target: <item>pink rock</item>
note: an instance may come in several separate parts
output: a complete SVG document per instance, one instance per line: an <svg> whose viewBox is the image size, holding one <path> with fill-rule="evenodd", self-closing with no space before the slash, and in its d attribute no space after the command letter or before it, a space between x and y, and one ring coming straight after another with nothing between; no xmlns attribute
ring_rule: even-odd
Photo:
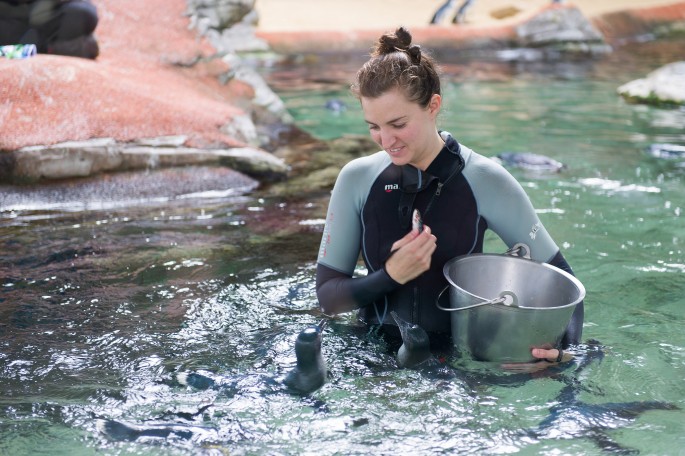
<svg viewBox="0 0 685 456"><path fill-rule="evenodd" d="M243 112L233 104L237 98L250 96L252 92L234 84L220 85L217 76L229 68L219 60L190 66L184 65L200 56L211 55L214 51L206 41L198 38L196 31L189 29L184 0L98 0L96 4L100 18L96 32L101 54L96 61L52 55L40 55L24 60L0 59L0 150L12 150L27 146L93 138L109 137L119 141L169 135L188 135L190 145L197 146L239 146L243 144L221 132L219 128Z"/></svg>

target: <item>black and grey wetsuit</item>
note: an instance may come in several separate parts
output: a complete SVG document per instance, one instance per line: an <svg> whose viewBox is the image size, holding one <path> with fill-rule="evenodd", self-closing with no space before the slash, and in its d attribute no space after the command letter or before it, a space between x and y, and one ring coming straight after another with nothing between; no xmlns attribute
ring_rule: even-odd
<svg viewBox="0 0 685 456"><path fill-rule="evenodd" d="M445 145L425 172L410 165L395 166L385 151L351 161L341 170L332 193L318 258L317 273L317 296L324 312L333 314L359 309L359 318L370 324L393 324L388 312L394 310L405 320L421 325L427 332L451 334L451 316L434 305L439 293L447 284L443 274L443 265L455 256L482 252L485 231L490 228L510 247L520 242L530 246L531 259L551 264L572 273L571 269L541 222L523 188L501 165L459 144L449 133L441 132ZM412 208L418 208L437 239L437 248L433 255L430 270L404 285L395 282L383 269L392 245L411 229ZM583 321L583 307L582 302L576 309L562 342L564 346L580 342ZM365 277L353 277L360 252L368 272Z"/></svg>

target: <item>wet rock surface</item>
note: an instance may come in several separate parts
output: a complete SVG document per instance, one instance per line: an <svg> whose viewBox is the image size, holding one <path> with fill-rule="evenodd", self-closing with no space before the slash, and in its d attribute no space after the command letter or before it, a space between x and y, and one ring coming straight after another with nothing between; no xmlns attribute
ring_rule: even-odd
<svg viewBox="0 0 685 456"><path fill-rule="evenodd" d="M14 211L42 211L59 210L64 211L103 210L152 204L160 204L172 200L190 200L198 198L209 198L213 196L238 196L252 191L258 187L259 182L229 168L228 167L190 166L151 170L147 172L123 172L93 176L77 179L67 179L44 181L39 184L18 186L5 184L0 184L0 212L10 213Z"/></svg>
<svg viewBox="0 0 685 456"><path fill-rule="evenodd" d="M288 167L282 160L263 150L250 147L214 148L193 148L184 146L187 138L181 137L157 138L126 143L118 142L111 138L101 138L89 140L68 142L45 146L31 146L0 155L0 180L16 183L30 183L48 179L59 179L90 176L98 173L205 164L226 165L235 170L262 180L282 180L287 176Z"/></svg>

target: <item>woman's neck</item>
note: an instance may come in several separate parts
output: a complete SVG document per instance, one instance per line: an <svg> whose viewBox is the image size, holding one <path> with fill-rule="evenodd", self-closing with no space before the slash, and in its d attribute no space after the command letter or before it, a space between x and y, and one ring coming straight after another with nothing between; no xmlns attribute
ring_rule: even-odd
<svg viewBox="0 0 685 456"><path fill-rule="evenodd" d="M439 154L443 147L444 147L445 143L440 135L436 129L435 135L431 137L430 144L426 147L424 155L423 153L417 162L411 164L422 171L426 171L426 170Z"/></svg>

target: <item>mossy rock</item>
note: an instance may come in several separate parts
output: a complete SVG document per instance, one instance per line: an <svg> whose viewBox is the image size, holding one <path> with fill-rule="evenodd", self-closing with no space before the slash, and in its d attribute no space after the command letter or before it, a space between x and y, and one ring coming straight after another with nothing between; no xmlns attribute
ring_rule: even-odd
<svg viewBox="0 0 685 456"><path fill-rule="evenodd" d="M644 78L634 80L617 88L618 93L625 99L630 102L643 103L661 107L673 107L685 105L685 61L680 61L665 65L651 72Z"/></svg>
<svg viewBox="0 0 685 456"><path fill-rule="evenodd" d="M347 135L325 142L313 142L308 144L291 146L276 153L291 167L291 173L287 180L273 185L268 188L268 193L272 195L291 197L297 197L319 192L326 192L331 190L342 167L351 160L378 151L379 146L367 136L361 135Z"/></svg>

